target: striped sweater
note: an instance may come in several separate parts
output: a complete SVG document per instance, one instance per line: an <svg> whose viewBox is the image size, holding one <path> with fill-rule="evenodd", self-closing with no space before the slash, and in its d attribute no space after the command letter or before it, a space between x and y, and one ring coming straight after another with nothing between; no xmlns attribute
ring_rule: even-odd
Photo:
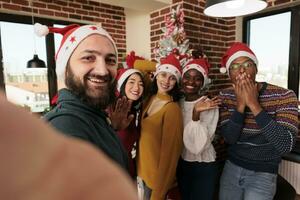
<svg viewBox="0 0 300 200"><path fill-rule="evenodd" d="M298 120L297 99L294 92L280 87L265 83L262 83L263 86L259 92L259 102L263 109L258 115L254 117L249 108L246 108L244 113L239 113L236 109L236 97L232 87L224 90L219 93L223 103L220 109L220 114L219 127L223 136L229 145L228 152L230 161L239 166L251 170L261 172L277 173L279 164L281 160L281 156L286 153L290 152L295 143L295 138L298 131Z"/></svg>

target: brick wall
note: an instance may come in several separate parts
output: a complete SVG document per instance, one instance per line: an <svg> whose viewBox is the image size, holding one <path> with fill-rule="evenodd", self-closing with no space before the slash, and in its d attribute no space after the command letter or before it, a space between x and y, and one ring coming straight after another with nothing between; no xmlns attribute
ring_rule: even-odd
<svg viewBox="0 0 300 200"><path fill-rule="evenodd" d="M206 0L173 0L173 5L151 13L150 17L151 33L151 49L153 49L162 35L161 27L165 27L164 20L165 16L169 15L171 8L175 8L178 4L182 6L185 16L185 29L187 38L190 40L190 47L195 48L201 48L208 57L211 65L209 76L212 80L212 83L209 92L213 95L217 94L219 90L229 86L230 82L226 74L221 74L219 71L221 57L230 44L235 41L236 29L236 22L235 18L214 18L205 16L203 12ZM296 1L297 0L268 0L268 7L274 7Z"/></svg>
<svg viewBox="0 0 300 200"><path fill-rule="evenodd" d="M222 55L229 43L235 41L235 18L221 19L223 18L213 18L205 16L203 13L205 2L204 0L173 0L174 4L171 6L151 13L151 48L153 49L156 45L162 34L161 28L165 26L164 22L165 16L169 15L171 8L175 9L178 4L182 6L184 12L185 18L185 22L184 26L186 33L187 38L189 39L191 48L201 48L208 57L211 64L211 67L209 75L213 82L210 88L210 92L213 94L217 93L219 89L229 86L229 82L227 75L219 74L219 67L220 59Z"/></svg>
<svg viewBox="0 0 300 200"><path fill-rule="evenodd" d="M102 25L112 36L115 40L119 51L119 55L120 60L125 57L126 51L126 38L125 21L125 17L124 8L116 6L109 5L97 2L88 0L34 0L30 1L26 0L0 0L0 12L5 13L11 13L23 15L32 15L32 11L35 16L52 19L56 19L64 21L87 23L102 23Z"/></svg>

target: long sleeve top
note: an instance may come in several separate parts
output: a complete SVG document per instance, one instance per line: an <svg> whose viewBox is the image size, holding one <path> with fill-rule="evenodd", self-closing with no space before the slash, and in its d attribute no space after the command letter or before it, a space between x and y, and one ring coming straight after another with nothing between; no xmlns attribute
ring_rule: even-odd
<svg viewBox="0 0 300 200"><path fill-rule="evenodd" d="M253 115L249 108L243 113L236 112L236 97L233 88L226 89L220 92L223 104L220 110L220 121L221 133L224 137L226 142L230 144L228 151L230 161L246 169L262 172L277 173L279 164L281 160L281 155L282 155L291 151L295 142L295 137L298 132L298 122L297 99L294 92L280 87L265 83L261 83L264 84L259 92L259 102L263 109L257 116Z"/></svg>
<svg viewBox="0 0 300 200"><path fill-rule="evenodd" d="M212 140L214 139L216 129L219 116L219 112L218 109L213 109L201 112L200 114L200 118L197 122L192 120L193 110L196 103L202 99L202 97L194 101L185 101L183 98L180 102L181 108L183 115L184 126L183 139L184 144L183 151L181 156L184 160L192 162L194 161L199 162L211 162L215 161L216 153L212 144Z"/></svg>
<svg viewBox="0 0 300 200"><path fill-rule="evenodd" d="M128 166L128 162L126 153L117 135L108 122L106 113L102 110L93 108L83 103L77 96L72 93L67 89L63 89L59 91L58 100L56 107L45 115L44 118L46 120L54 127L62 133L66 135L74 137L79 138L92 144L101 150L110 158L127 170Z"/></svg>
<svg viewBox="0 0 300 200"><path fill-rule="evenodd" d="M142 178L145 181L146 185L152 189L151 200L164 200L168 190L172 188L175 182L177 165L182 149L182 134L183 130L182 119L182 114L178 103L172 101L171 96L167 95L157 94L151 98L149 102L145 107L142 114L141 125L141 133L139 143L139 151L137 157L138 176ZM167 102L161 109L147 117L147 112L152 102L155 97Z"/></svg>

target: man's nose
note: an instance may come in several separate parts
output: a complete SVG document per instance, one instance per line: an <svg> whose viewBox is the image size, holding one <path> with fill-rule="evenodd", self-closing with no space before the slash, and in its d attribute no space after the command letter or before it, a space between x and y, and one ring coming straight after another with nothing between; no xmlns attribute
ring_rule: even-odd
<svg viewBox="0 0 300 200"><path fill-rule="evenodd" d="M241 73L245 72L245 67L241 65L239 67L239 72Z"/></svg>
<svg viewBox="0 0 300 200"><path fill-rule="evenodd" d="M94 69L93 71L99 75L103 76L109 74L108 68L104 59L99 59L95 64Z"/></svg>

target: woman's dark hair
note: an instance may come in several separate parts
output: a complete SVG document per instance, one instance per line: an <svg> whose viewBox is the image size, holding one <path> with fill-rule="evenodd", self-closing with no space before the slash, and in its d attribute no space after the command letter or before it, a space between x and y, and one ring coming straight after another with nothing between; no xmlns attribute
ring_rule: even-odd
<svg viewBox="0 0 300 200"><path fill-rule="evenodd" d="M121 86L120 91L120 96L126 96L125 90L125 86L129 78L130 77L134 74L135 74L139 75L142 81L144 86L144 90L142 95L139 99L132 102L132 106L131 111L133 111L134 112L139 110L142 102L143 100L144 93L145 89L145 85L143 77L140 73L136 72L134 73L133 73L125 79L125 80Z"/></svg>
<svg viewBox="0 0 300 200"><path fill-rule="evenodd" d="M178 83L176 81L176 83L172 89L173 90L171 90L167 93L172 97L174 102L176 102L180 100L183 96L183 94L180 90ZM158 91L157 82L156 76L151 83L150 89L149 94L150 92L150 96L157 94Z"/></svg>

